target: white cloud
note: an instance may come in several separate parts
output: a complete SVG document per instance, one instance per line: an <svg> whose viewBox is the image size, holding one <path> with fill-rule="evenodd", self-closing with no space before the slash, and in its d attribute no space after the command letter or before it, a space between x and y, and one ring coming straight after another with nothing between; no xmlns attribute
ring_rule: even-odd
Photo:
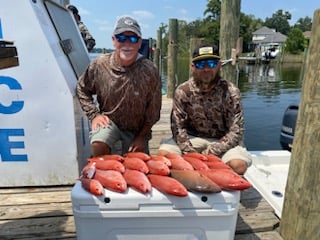
<svg viewBox="0 0 320 240"><path fill-rule="evenodd" d="M142 19L154 19L155 17L151 12L142 10L137 10L132 12L135 17Z"/></svg>
<svg viewBox="0 0 320 240"><path fill-rule="evenodd" d="M179 9L178 12L183 15L184 15L188 14L188 10L183 8L181 9Z"/></svg>
<svg viewBox="0 0 320 240"><path fill-rule="evenodd" d="M97 24L98 29L101 31L108 31L113 29L114 27L114 23L110 23L110 22L105 20L95 19L94 22L96 26Z"/></svg>
<svg viewBox="0 0 320 240"><path fill-rule="evenodd" d="M86 9L80 7L78 8L79 14L80 15L82 16L87 15L91 15L91 12Z"/></svg>

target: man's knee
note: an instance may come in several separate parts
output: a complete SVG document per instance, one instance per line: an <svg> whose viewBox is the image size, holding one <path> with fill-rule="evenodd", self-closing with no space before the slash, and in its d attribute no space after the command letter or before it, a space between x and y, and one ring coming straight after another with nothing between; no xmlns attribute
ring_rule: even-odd
<svg viewBox="0 0 320 240"><path fill-rule="evenodd" d="M159 149L157 155L162 155L163 156L169 153L169 152L165 150Z"/></svg>
<svg viewBox="0 0 320 240"><path fill-rule="evenodd" d="M94 157L104 155L109 154L111 153L111 149L110 148L107 144L103 142L96 141L91 143L92 156Z"/></svg>
<svg viewBox="0 0 320 240"><path fill-rule="evenodd" d="M246 171L248 167L247 162L241 159L233 159L229 161L228 160L227 165L229 165L237 174L241 175L245 175L244 174Z"/></svg>

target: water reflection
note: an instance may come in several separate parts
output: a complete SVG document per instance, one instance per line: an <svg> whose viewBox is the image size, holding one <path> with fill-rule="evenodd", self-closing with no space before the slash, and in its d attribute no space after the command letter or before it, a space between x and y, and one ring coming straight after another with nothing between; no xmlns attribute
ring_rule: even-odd
<svg viewBox="0 0 320 240"><path fill-rule="evenodd" d="M274 66L272 66L269 64L264 64L260 65L247 65L243 66L243 71L247 74L248 80L249 83L265 81L272 82L276 81L280 78L276 76L276 72L274 68Z"/></svg>

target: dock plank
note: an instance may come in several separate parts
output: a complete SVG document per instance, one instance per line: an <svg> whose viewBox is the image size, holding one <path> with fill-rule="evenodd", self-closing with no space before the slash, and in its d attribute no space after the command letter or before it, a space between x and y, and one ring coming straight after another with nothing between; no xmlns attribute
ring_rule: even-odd
<svg viewBox="0 0 320 240"><path fill-rule="evenodd" d="M61 212L63 211L55 211L56 214L52 213L53 217L44 217L40 215L35 215L33 218L23 219L12 221L0 221L0 239L51 239L65 239L66 236L76 238L74 220L73 216L63 215Z"/></svg>
<svg viewBox="0 0 320 240"><path fill-rule="evenodd" d="M278 232L272 231L270 232L260 232L252 234L239 234L235 236L234 240L282 240L282 238L279 234Z"/></svg>

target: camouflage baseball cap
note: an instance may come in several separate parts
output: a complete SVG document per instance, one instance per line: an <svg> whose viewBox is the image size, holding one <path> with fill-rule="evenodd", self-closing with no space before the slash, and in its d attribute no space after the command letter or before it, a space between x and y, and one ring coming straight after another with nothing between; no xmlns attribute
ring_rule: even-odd
<svg viewBox="0 0 320 240"><path fill-rule="evenodd" d="M137 21L134 19L128 16L123 16L125 17L121 17L117 22L115 26L114 32L113 33L114 35L122 33L126 31L130 31L135 33L137 36L141 37L141 30L139 25Z"/></svg>
<svg viewBox="0 0 320 240"><path fill-rule="evenodd" d="M194 61L206 59L220 59L218 47L215 45L213 45L208 43L204 43L202 44L201 44L197 47L194 50L192 58L192 61Z"/></svg>

